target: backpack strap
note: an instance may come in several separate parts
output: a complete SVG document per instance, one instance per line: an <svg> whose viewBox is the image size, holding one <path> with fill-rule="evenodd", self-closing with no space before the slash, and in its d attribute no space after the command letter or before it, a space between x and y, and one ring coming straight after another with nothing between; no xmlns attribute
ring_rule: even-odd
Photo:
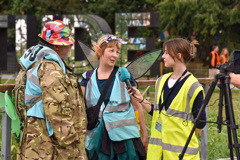
<svg viewBox="0 0 240 160"><path fill-rule="evenodd" d="M42 99L42 95L40 96L27 106L26 112L27 111L32 107L35 105L33 104L35 104L41 100Z"/></svg>
<svg viewBox="0 0 240 160"><path fill-rule="evenodd" d="M24 111L25 113L24 114L26 115L25 118L25 122L27 125L26 120L27 122L27 111L31 108L38 102L42 99L42 96L39 96L39 97L32 102L33 103L28 104L28 105Z"/></svg>

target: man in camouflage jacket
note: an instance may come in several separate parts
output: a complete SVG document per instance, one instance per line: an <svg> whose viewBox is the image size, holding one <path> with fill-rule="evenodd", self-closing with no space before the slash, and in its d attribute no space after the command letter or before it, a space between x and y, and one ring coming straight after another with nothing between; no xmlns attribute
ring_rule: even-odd
<svg viewBox="0 0 240 160"><path fill-rule="evenodd" d="M39 44L28 49L20 59L20 63L26 68L32 64L33 64L32 68L28 70L25 93L25 104L27 105L39 97L42 99L27 111L27 116L23 131L19 148L18 159L61 159L66 160L78 159L83 160L87 159L85 149L86 127L87 123L85 110L85 106L81 90L78 86L76 79L63 61L65 59L69 57L71 52L71 47L75 40L71 37L69 27L61 21L57 20L46 23L41 34L39 34L40 40Z"/></svg>

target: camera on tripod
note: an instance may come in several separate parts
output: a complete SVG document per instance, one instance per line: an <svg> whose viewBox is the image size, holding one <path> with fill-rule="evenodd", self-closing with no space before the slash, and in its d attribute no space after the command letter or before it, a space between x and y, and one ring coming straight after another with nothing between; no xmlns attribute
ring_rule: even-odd
<svg viewBox="0 0 240 160"><path fill-rule="evenodd" d="M216 68L220 70L222 72L226 72L224 73L231 72L232 72L236 74L240 74L240 50L234 50L233 53L233 59L227 63L225 63L221 65L217 65Z"/></svg>

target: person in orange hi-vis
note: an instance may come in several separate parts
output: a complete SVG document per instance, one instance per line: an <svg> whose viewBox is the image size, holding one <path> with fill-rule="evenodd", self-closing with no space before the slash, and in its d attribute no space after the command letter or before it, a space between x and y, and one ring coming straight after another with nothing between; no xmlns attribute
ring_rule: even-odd
<svg viewBox="0 0 240 160"><path fill-rule="evenodd" d="M212 48L212 50L209 54L209 78L214 78L214 77L218 72L219 74L219 70L215 68L217 67L216 66L221 64L220 62L220 58L218 54L219 47L217 45L213 45Z"/></svg>
<svg viewBox="0 0 240 160"><path fill-rule="evenodd" d="M223 64L230 61L228 59L229 53L227 48L223 48L221 53L220 56L220 63Z"/></svg>

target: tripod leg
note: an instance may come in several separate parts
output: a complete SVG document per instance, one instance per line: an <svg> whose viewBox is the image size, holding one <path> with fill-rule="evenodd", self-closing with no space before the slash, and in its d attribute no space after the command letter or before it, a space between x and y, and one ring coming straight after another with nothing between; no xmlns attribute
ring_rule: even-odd
<svg viewBox="0 0 240 160"><path fill-rule="evenodd" d="M220 81L220 87L219 85L220 90L219 99L219 107L217 121L218 126L217 126L219 134L220 132L221 134L223 119L222 115L223 101L223 96L225 88L223 87L223 83L224 85L222 78Z"/></svg>
<svg viewBox="0 0 240 160"><path fill-rule="evenodd" d="M230 156L231 160L235 159L234 158L232 143L232 138L231 127L230 129L231 123L229 118L228 101L229 101L227 96L225 95L227 94L225 90L224 94L225 96L225 110L226 118L227 126L228 140L228 145L230 152Z"/></svg>
<svg viewBox="0 0 240 160"><path fill-rule="evenodd" d="M191 131L184 147L180 155L179 156L179 160L182 160L189 144L193 134L194 134L196 127L200 122L200 118L206 107L208 103L215 88L217 84L218 79L216 75L212 83L211 84L209 89L207 93L204 101L203 104L200 109L196 119L195 120L194 126L193 127Z"/></svg>
<svg viewBox="0 0 240 160"><path fill-rule="evenodd" d="M229 81L229 77L230 76L226 77L225 86L225 94L226 100L225 98L226 107L225 105L226 111L226 117L228 121L228 131L229 145L230 150L231 158L233 160L233 147L235 148L236 152L237 159L240 160L239 147L239 145L237 135L236 129L238 129L238 127L235 122L235 119L233 110L231 94ZM231 135L234 135L233 136L234 144L232 144L232 139ZM232 134L231 133L232 130Z"/></svg>

